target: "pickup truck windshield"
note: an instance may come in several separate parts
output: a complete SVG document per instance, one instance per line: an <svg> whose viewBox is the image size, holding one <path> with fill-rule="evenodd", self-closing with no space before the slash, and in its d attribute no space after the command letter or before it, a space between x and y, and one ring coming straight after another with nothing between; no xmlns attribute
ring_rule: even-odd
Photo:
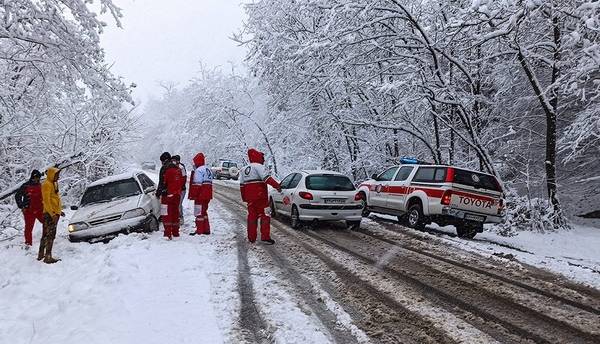
<svg viewBox="0 0 600 344"><path fill-rule="evenodd" d="M312 175L307 177L306 178L306 185L307 189L311 190L324 191L351 191L356 190L350 179L347 177L339 175Z"/></svg>
<svg viewBox="0 0 600 344"><path fill-rule="evenodd" d="M113 200L141 194L140 188L137 182L132 178L128 179L116 181L105 184L89 187L85 192L82 198L80 206L82 207L88 204L109 202Z"/></svg>

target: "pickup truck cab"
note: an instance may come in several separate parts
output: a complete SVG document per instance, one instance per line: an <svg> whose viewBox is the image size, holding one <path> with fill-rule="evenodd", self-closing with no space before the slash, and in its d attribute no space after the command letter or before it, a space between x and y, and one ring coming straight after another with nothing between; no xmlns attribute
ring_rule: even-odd
<svg viewBox="0 0 600 344"><path fill-rule="evenodd" d="M472 238L479 232L483 232L483 223L497 223L502 221L505 211L502 187L493 175L447 165L431 165L411 159L401 159L401 164L390 168L362 183L359 187L364 204L363 217L372 212L398 216L400 222L422 231L428 223L434 222L440 225L455 225L458 237Z"/></svg>

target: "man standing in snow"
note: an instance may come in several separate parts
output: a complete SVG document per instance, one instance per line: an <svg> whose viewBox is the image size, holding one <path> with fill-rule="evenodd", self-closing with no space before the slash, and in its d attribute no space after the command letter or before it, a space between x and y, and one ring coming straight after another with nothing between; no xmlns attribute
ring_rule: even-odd
<svg viewBox="0 0 600 344"><path fill-rule="evenodd" d="M274 178L269 175L264 166L264 154L254 149L248 149L248 156L250 163L241 170L240 177L240 188L242 200L247 203L248 211L247 225L248 239L252 244L256 241L257 235L258 222L260 219L261 241L273 245L275 241L270 238L270 210L265 211L268 206L268 189L267 184L281 192L280 184Z"/></svg>
<svg viewBox="0 0 600 344"><path fill-rule="evenodd" d="M160 198L165 189L164 182L164 174L167 168L173 165L171 154L168 152L163 152L160 157L160 162L161 160L162 165L159 172L159 180L156 192L156 197Z"/></svg>
<svg viewBox="0 0 600 344"><path fill-rule="evenodd" d="M17 191L15 195L15 199L18 207L23 211L25 226L24 230L25 244L28 247L32 246L32 236L35 220L37 220L42 224L44 219L43 214L42 194L40 180L41 176L41 172L37 170L33 170L31 173L30 179L21 186Z"/></svg>
<svg viewBox="0 0 600 344"><path fill-rule="evenodd" d="M210 226L207 211L209 203L212 198L212 182L213 178L212 171L205 164L205 158L203 153L198 153L193 160L195 169L191 173L188 198L194 201L194 212L196 227L196 231L189 235L203 234L210 235Z"/></svg>
<svg viewBox="0 0 600 344"><path fill-rule="evenodd" d="M179 230L180 226L179 215L179 209L183 180L180 169L175 164L171 163L169 158L169 163L164 166L163 185L163 190L161 193L161 216L164 227L164 236L170 240L174 237L179 237Z"/></svg>
<svg viewBox="0 0 600 344"><path fill-rule="evenodd" d="M181 193L179 210L180 214L180 224L183 225L184 223L183 202L185 198L186 191L187 177L187 173L185 165L181 163L181 159L179 155L173 155L172 159L174 164L181 170L181 172L183 179L183 185Z"/></svg>
<svg viewBox="0 0 600 344"><path fill-rule="evenodd" d="M43 236L41 241L37 259L49 264L55 263L60 260L53 257L52 254L52 249L56 233L56 228L60 217L65 215L62 211L62 204L59 193L58 182L60 169L51 166L46 172L46 178L41 186L44 219L43 226Z"/></svg>

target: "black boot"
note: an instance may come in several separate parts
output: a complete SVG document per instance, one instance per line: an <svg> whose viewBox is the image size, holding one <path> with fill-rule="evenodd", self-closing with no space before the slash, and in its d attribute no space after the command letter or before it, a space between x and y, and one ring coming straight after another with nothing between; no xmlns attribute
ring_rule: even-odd
<svg viewBox="0 0 600 344"><path fill-rule="evenodd" d="M272 239L268 239L266 240L260 240L264 243L268 245L272 245L276 242Z"/></svg>

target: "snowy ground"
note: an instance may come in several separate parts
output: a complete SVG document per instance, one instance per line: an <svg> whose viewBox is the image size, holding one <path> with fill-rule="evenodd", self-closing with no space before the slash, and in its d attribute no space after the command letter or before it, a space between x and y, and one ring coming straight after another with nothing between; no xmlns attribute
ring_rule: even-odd
<svg viewBox="0 0 600 344"><path fill-rule="evenodd" d="M485 324L471 324L458 313L446 312L442 306L422 295L418 289L402 284L369 265L313 239L319 232L310 235L314 253L305 255L296 243L307 238L300 232L282 230L282 224L274 223L277 246L250 245L245 239L244 211L216 199L211 203L210 216L213 233L209 236L189 236L193 225L190 204L186 203L186 223L181 238L168 242L159 233L120 236L106 244L68 243L66 229L70 212L61 220L54 253L63 260L51 266L35 261L36 251L23 249L21 235L0 241L0 315L0 343L154 343L232 343L249 342L294 343L369 342L382 331L364 331L380 324L364 322L364 315L383 311L390 305L377 303L380 297L389 297L415 314L424 313L429 305L442 307L434 315L443 318L435 325L445 336L467 342L494 342L487 335ZM600 234L596 229L579 227L570 232L546 234L524 233L512 238L501 237L489 232L478 235L474 241L455 238L451 228L430 227L429 232L417 232L392 223L393 218L372 215L363 226L378 233L401 231L439 241L453 253L465 250L476 252L491 259L506 260L512 269L526 263L562 273L577 281L600 288ZM410 268L410 254L394 250L385 254L376 268L381 270L385 257L405 256L399 268ZM325 268L317 253L325 253L341 266L333 273ZM348 284L342 268L347 269L365 285ZM463 279L475 278L472 271L460 270L458 276ZM39 244L41 229L38 223L34 233L34 248ZM343 233L332 233L331 238L351 240ZM222 181L217 183L234 187L234 181ZM430 313L422 319L435 319ZM348 241L350 248L358 241ZM418 264L427 262L421 257Z"/></svg>
<svg viewBox="0 0 600 344"><path fill-rule="evenodd" d="M498 259L508 259L513 261L518 261L555 272L566 276L574 281L586 284L600 289L600 229L593 227L577 226L570 231L548 233L522 232L512 237L504 237L488 230L477 235L474 240L466 240L455 237L456 232L453 226L441 227L434 225L428 226L428 232L422 233L413 230L414 234L425 236L433 236L453 246ZM395 221L395 217L377 214L372 215L372 219ZM377 226L375 221L368 220L364 222ZM411 230L398 225L398 230Z"/></svg>
<svg viewBox="0 0 600 344"><path fill-rule="evenodd" d="M9 338L11 344L30 343L112 343L238 343L246 340L240 321L239 261L238 252L241 244L248 247L249 276L254 286L254 294L249 302L256 308L270 330L268 341L276 343L332 343L330 336L316 317L307 312L288 283L282 283L273 267L260 261L264 255L261 246L248 244L245 240L245 231L229 212L213 201L210 215L212 230L211 236L188 236L192 230L191 205L186 203L187 223L180 238L167 242L160 233L122 235L105 244L70 243L67 238L66 228L71 212L60 222L54 252L62 261L51 266L36 261L36 249L25 250L21 236L0 243L0 303L0 343ZM39 243L41 228L38 223L34 231L34 249Z"/></svg>
<svg viewBox="0 0 600 344"><path fill-rule="evenodd" d="M174 242L164 241L160 233L120 236L107 244L73 244L68 242L65 229L67 220L62 220L59 228L63 229L57 238L54 253L63 260L55 265L46 265L35 260L36 250L24 250L20 244L22 238L3 243L0 253L3 263L0 267L0 302L0 338L9 339L11 343L186 343L221 343L231 333L237 300L235 290L236 251L227 248L232 236L231 231L216 231L212 237L191 237L186 234ZM227 230L227 224L215 216L213 225ZM41 230L36 228L34 247L38 242Z"/></svg>

